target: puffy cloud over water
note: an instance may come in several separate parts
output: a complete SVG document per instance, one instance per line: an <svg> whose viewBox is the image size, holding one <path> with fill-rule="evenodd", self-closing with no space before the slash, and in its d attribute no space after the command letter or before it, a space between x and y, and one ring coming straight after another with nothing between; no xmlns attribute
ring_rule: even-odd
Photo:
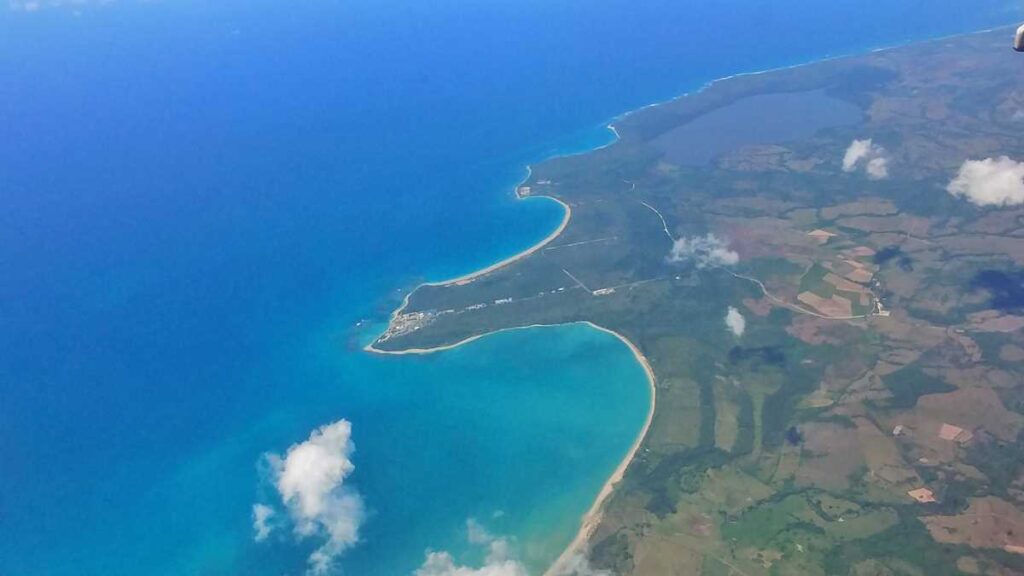
<svg viewBox="0 0 1024 576"><path fill-rule="evenodd" d="M275 512L273 508L267 505L260 503L253 505L253 527L255 534L254 538L258 542L265 540L273 530L269 520L274 516Z"/></svg>
<svg viewBox="0 0 1024 576"><path fill-rule="evenodd" d="M957 175L947 186L947 191L954 196L961 197L979 206L1008 206L1024 203L1024 163L1015 161L1005 156L997 158L988 158L981 160L967 160L961 166Z"/></svg>
<svg viewBox="0 0 1024 576"><path fill-rule="evenodd" d="M445 551L428 551L424 563L414 572L415 576L529 576L525 566L513 557L508 540L491 534L486 528L474 519L468 519L467 524L467 539L473 545L485 547L487 552L482 566L476 567L457 564L452 555Z"/></svg>
<svg viewBox="0 0 1024 576"><path fill-rule="evenodd" d="M355 447L351 440L351 424L344 419L315 429L307 440L290 446L284 455L267 454L266 458L271 467L274 485L299 537L322 537L326 541L310 555L308 573L316 575L331 573L337 558L359 541L359 528L365 516L364 504L360 495L344 482L356 468L350 459ZM258 504L252 508L257 541L269 535L271 527L267 522L274 513L269 506Z"/></svg>
<svg viewBox="0 0 1024 576"><path fill-rule="evenodd" d="M482 565L474 566L458 564L450 553L443 551L428 551L424 563L414 572L414 576L527 576L528 572L524 564L516 558L511 543L507 538L496 536L490 532L480 523L474 519L469 519L466 524L467 532L467 541L486 552ZM557 576L613 576L610 572L595 569L591 567L585 555L577 554L569 558L554 575Z"/></svg>
<svg viewBox="0 0 1024 576"><path fill-rule="evenodd" d="M501 545L496 543L491 545L491 549L483 565L479 567L471 567L457 564L449 552L429 552L423 565L415 571L415 576L528 576L526 569L520 562L506 557Z"/></svg>
<svg viewBox="0 0 1024 576"><path fill-rule="evenodd" d="M881 146L874 144L871 139L858 140L856 139L851 142L844 155L841 168L846 172L853 172L863 165L865 172L870 179L884 179L888 177L888 160L885 156L885 150Z"/></svg>
<svg viewBox="0 0 1024 576"><path fill-rule="evenodd" d="M704 237L699 236L676 239L666 260L671 263L694 262L699 269L709 266L727 266L736 264L739 260L738 254L728 248L728 242L709 233Z"/></svg>
<svg viewBox="0 0 1024 576"><path fill-rule="evenodd" d="M728 328L735 336L740 337L744 334L746 325L745 318L736 308L730 306L727 311L725 318L725 323Z"/></svg>

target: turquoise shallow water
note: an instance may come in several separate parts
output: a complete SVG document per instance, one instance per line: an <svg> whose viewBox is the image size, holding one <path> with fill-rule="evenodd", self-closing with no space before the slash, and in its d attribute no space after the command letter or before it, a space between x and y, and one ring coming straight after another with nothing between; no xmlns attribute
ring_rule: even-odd
<svg viewBox="0 0 1024 576"><path fill-rule="evenodd" d="M513 537L520 556L536 568L565 541L642 423L648 393L641 370L621 342L581 326L504 333L441 355L401 358L368 356L356 344L370 335L352 327L360 320L382 321L418 279L453 277L519 251L548 234L562 216L550 202L515 202L509 192L529 162L607 142L606 120L624 111L692 89L716 77L1004 23L1019 17L1017 6L998 0L877 0L826 4L810 0L520 2L274 1L117 0L17 11L0 8L0 457L0 574L299 574L316 543L279 532L260 545L253 541L250 505L273 500L263 455L302 441L317 427L344 418L351 420L355 470L348 480L368 506L361 541L340 560L348 574L408 574L431 547L473 560L464 523L474 517L495 533ZM757 49L733 41L759 31Z"/></svg>
<svg viewBox="0 0 1024 576"><path fill-rule="evenodd" d="M206 494L212 507L233 509L236 516L245 517L254 500L273 501L273 495L253 481L240 490L234 477L211 483L211 471L254 463L244 459L263 449L283 450L286 443L306 439L311 412L323 424L344 416L352 421L356 471L350 478L370 509L362 534L367 546L358 546L345 556L344 567L353 574L392 574L408 572L422 561L426 549L451 551L468 561L479 560L481 550L467 543L466 520L474 518L496 535L510 536L518 558L538 572L575 536L579 517L629 448L646 415L649 397L644 372L620 340L582 324L501 332L451 350L429 355L385 356L340 353L332 344L302 354L305 366L338 374L334 390L319 389L295 407L273 410L254 427L247 423L218 452L188 464L153 497L196 507L195 494ZM247 522L227 530L213 522L206 530L221 537L192 550L190 570L201 571L218 557L225 570L289 569L316 541L296 546L291 535L281 534L260 545L249 543ZM321 378L299 373L297 380Z"/></svg>

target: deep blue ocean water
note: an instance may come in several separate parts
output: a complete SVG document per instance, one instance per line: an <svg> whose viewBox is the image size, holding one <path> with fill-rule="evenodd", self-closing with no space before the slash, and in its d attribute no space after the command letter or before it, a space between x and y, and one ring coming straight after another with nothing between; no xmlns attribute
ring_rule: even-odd
<svg viewBox="0 0 1024 576"><path fill-rule="evenodd" d="M267 494L258 466L264 451L281 452L318 426L344 417L352 422L356 470L350 479L370 508L361 543L340 561L348 574L408 574L429 547L466 555L465 522L470 516L515 539L527 561L542 562L556 554L643 422L647 399L642 372L619 341L581 326L504 333L441 355L406 358L367 356L356 345L373 334L352 328L358 320L382 321L416 279L450 277L516 252L547 234L562 216L552 202L515 202L510 192L528 162L608 142L603 124L618 113L698 87L712 78L1012 22L1021 15L1018 2L943 0L810 1L804 0L396 2L392 1L117 2L49 7L32 12L0 11L0 574L297 574L315 543L280 534L261 544L253 543L249 506Z"/></svg>

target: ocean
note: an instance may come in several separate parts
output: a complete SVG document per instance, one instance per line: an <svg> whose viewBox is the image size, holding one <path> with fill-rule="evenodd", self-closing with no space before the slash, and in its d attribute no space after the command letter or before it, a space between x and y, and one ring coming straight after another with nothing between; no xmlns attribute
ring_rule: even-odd
<svg viewBox="0 0 1024 576"><path fill-rule="evenodd" d="M384 357L360 350L417 281L455 277L517 252L547 235L561 219L560 207L544 200L516 201L511 192L530 162L611 142L605 123L623 112L697 88L713 78L1015 22L1022 17L1018 2L944 0L627 2L623 0L463 2L196 0L25 3L19 0L0 8L0 456L0 574L300 574L323 536L300 537L286 524L261 543L254 540L252 504L266 502L285 514L268 476L268 453L282 454L322 425L349 420L355 469L344 481L365 503L359 542L339 556L336 566L347 575L411 574L432 549L469 564L483 560L468 521L509 542L515 555L537 573L573 538L579 518L632 443L647 414L648 384L628 348L613 337L581 325L504 332L434 356Z"/></svg>

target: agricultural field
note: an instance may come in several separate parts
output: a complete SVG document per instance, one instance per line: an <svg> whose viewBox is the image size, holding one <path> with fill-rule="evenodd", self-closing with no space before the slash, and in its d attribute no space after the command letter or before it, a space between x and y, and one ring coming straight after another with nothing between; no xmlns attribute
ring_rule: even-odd
<svg viewBox="0 0 1024 576"><path fill-rule="evenodd" d="M696 94L637 112L615 123L620 139L614 146L533 166L529 194L556 197L572 210L566 229L546 247L472 280L422 286L411 294L375 347L392 351L443 346L507 327L587 321L620 334L651 364L656 400L652 421L625 473L601 508L583 549L593 566L618 574L799 574L858 575L1024 574L1024 247L1024 203L984 204L969 185L954 185L967 161L1024 159L1024 82L1019 59L1005 49L1005 29L718 82ZM795 113L794 109L819 111L789 127L717 135L713 149L694 152L692 144L731 115L756 123L759 115Z"/></svg>

